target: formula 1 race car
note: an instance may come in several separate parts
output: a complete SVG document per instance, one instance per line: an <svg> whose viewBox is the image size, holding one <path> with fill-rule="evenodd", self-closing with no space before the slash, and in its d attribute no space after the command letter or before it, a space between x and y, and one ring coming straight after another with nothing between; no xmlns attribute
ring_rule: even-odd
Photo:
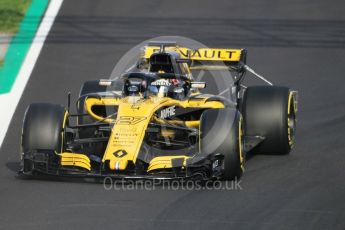
<svg viewBox="0 0 345 230"><path fill-rule="evenodd" d="M297 92L285 87L274 86L246 65L246 49L215 49L205 48L193 49L179 46L173 42L152 42L144 47L135 64L135 68L124 73L117 79L87 81L81 88L75 114L70 113L70 98L66 109L63 105L43 103L30 104L25 113L22 135L22 167L21 174L30 175L74 176L78 177L115 178L171 179L186 178L207 180L212 179L231 180L242 176L247 153L264 154L288 154L294 146L297 105ZM194 80L194 71L227 71L232 73L232 83L226 86L230 97L202 92L206 87L206 83ZM270 85L246 87L242 84L247 71ZM215 85L208 85L211 89Z"/></svg>

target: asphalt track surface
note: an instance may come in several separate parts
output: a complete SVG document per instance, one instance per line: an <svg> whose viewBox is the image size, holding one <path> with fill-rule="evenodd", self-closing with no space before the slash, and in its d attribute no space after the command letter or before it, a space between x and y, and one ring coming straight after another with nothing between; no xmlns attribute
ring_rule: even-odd
<svg viewBox="0 0 345 230"><path fill-rule="evenodd" d="M345 229L345 80L345 5L343 0L325 1L318 0L278 1L267 0L259 1L246 0L236 1L161 1L65 0L14 116L0 153L0 229L211 229ZM296 147L289 156L255 156L248 161L241 184L242 190L174 191L157 188L153 191L138 190L128 191L105 190L102 184L60 181L20 180L15 177L19 159L20 129L25 108L34 101L47 101L65 104L67 91L78 93L81 84L86 80L108 76L121 56L134 45L146 39L162 35L178 35L190 37L210 46L223 47L246 47L249 51L248 63L278 85L285 85L299 91L298 133Z"/></svg>

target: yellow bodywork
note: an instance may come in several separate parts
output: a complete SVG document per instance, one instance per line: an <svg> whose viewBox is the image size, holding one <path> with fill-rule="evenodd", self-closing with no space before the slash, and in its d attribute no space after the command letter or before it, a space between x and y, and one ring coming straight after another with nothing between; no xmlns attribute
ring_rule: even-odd
<svg viewBox="0 0 345 230"><path fill-rule="evenodd" d="M207 102L207 97L200 97L194 100L183 100L185 101L176 100L166 97L153 97L145 99L133 96L119 99L113 98L87 98L85 104L87 112L96 120L101 120L104 122L115 122L102 160L103 163L107 161L109 162L109 168L112 170L125 170L129 162L135 163L145 135L146 130L150 121L159 122L159 118L155 117L154 113L161 108L172 106L175 106L183 108L224 108L224 104L219 101L213 101ZM103 119L105 118L94 113L92 109L93 106L103 106L107 106L111 105L118 106L117 116L115 120L112 118ZM171 159L176 158L176 156L155 157L150 163L148 170L149 171L160 168L171 168ZM171 122L182 123L189 127L194 127L198 128L199 124L199 120L193 121L173 121ZM178 158L183 157L187 153L182 153ZM161 134L169 136L168 132Z"/></svg>
<svg viewBox="0 0 345 230"><path fill-rule="evenodd" d="M186 161L189 157L181 155L182 156L165 156L157 157L151 160L148 169L148 171L152 171L158 169L172 168L172 161L170 160L177 159L183 159L182 167L185 167L186 165Z"/></svg>
<svg viewBox="0 0 345 230"><path fill-rule="evenodd" d="M75 153L70 153L67 152L59 154L61 158L61 166L70 166L77 167L85 169L89 171L91 170L91 165L90 160L86 155Z"/></svg>

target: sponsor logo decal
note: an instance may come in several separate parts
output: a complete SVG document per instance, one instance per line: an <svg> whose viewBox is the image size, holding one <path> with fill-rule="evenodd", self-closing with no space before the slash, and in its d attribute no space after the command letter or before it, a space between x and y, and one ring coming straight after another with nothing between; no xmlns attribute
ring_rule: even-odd
<svg viewBox="0 0 345 230"><path fill-rule="evenodd" d="M151 83L152 86L170 86L171 84L168 80L162 79L158 79L160 80L157 80Z"/></svg>
<svg viewBox="0 0 345 230"><path fill-rule="evenodd" d="M167 50L171 50L176 51L180 54L181 58L183 58L195 60L214 60L221 61L219 60L228 61L239 61L240 57L242 51L238 49L220 49L208 48L190 49L182 47L181 46L178 50L174 47L167 47ZM152 53L160 52L160 48L156 47L146 47L146 50L145 57L148 58L150 57Z"/></svg>
<svg viewBox="0 0 345 230"><path fill-rule="evenodd" d="M112 154L114 155L114 156L118 158L121 158L127 155L128 153L124 150L118 150Z"/></svg>
<svg viewBox="0 0 345 230"><path fill-rule="evenodd" d="M175 110L176 112L175 106L171 106L171 107L166 108L160 111L160 117L161 119L165 119L169 117L173 116L176 114Z"/></svg>

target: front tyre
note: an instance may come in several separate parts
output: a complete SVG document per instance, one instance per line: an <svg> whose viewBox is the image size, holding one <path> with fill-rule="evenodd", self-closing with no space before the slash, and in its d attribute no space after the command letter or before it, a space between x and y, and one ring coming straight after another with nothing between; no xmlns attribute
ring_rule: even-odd
<svg viewBox="0 0 345 230"><path fill-rule="evenodd" d="M243 172L244 167L243 146L243 134L242 117L238 110L229 108L223 109L211 109L204 112L201 117L200 130L200 139L199 146L201 154L221 154L224 158L222 162L223 172L221 179L228 180L239 179Z"/></svg>
<svg viewBox="0 0 345 230"><path fill-rule="evenodd" d="M33 163L30 159L30 155L34 154L35 151L40 150L49 150L56 153L61 153L64 149L64 130L66 125L68 121L68 113L64 107L60 105L55 104L41 103L32 103L27 109L24 116L24 121L22 131L22 141L21 146L22 150L23 168L24 172L30 172L33 167Z"/></svg>

